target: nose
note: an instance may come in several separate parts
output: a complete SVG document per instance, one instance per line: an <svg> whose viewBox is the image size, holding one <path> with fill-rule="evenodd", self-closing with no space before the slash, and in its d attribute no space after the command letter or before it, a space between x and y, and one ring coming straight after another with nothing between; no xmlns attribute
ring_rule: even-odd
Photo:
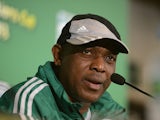
<svg viewBox="0 0 160 120"><path fill-rule="evenodd" d="M100 57L101 56L94 58L94 61L93 59L90 66L90 70L92 70L98 72L105 72L106 70L106 65L104 64L106 64L103 57L102 56Z"/></svg>

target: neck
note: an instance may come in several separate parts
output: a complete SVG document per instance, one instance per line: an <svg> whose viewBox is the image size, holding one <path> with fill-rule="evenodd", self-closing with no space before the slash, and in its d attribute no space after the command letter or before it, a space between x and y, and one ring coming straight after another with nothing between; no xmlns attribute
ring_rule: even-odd
<svg viewBox="0 0 160 120"><path fill-rule="evenodd" d="M82 106L79 110L80 113L82 114L88 111L89 107L90 107L91 103L87 102L80 102ZM70 101L75 102L77 101L74 100L70 97L69 96Z"/></svg>
<svg viewBox="0 0 160 120"><path fill-rule="evenodd" d="M89 107L90 107L90 103L82 103L82 106L79 111L82 115L83 114L88 111Z"/></svg>

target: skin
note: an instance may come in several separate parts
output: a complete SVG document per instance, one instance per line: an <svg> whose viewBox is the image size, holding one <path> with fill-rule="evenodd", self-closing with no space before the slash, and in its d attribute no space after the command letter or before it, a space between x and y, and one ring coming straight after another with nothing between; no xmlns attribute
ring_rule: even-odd
<svg viewBox="0 0 160 120"><path fill-rule="evenodd" d="M110 78L111 74L115 72L116 61L117 55L113 54L110 50L104 47L98 46L86 46L81 48L81 49L74 47L63 47L57 44L52 49L54 60L56 66L59 66L59 71L57 76L64 87L69 97L72 102L79 102L84 106L80 109L80 113L82 114L87 111L91 103L97 101L100 97L106 90L109 86L111 82Z"/></svg>

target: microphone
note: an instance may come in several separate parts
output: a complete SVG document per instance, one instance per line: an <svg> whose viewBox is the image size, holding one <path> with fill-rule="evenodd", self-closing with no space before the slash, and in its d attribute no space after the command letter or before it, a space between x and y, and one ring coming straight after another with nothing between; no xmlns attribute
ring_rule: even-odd
<svg viewBox="0 0 160 120"><path fill-rule="evenodd" d="M111 81L119 85L123 85L126 84L131 87L146 95L150 97L155 99L155 97L144 91L143 91L140 89L131 84L126 82L124 77L116 73L113 73L111 76Z"/></svg>

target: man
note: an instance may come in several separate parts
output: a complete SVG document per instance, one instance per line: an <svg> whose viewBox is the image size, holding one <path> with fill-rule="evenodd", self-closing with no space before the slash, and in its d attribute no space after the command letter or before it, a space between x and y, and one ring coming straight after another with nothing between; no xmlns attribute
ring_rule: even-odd
<svg viewBox="0 0 160 120"><path fill-rule="evenodd" d="M128 53L128 48L122 42L119 34L113 25L109 21L102 17L97 15L91 14L83 14L74 16L64 27L56 45L53 46L52 50L54 58L54 62L48 62L44 65L39 67L37 74L34 77L28 78L28 80L15 86L5 93L0 100L0 107L3 112L15 113L20 115L21 119L63 120L91 120L112 119L121 118L124 110L119 104L114 101L106 90L109 86L111 82L110 78L111 74L115 72L116 58L119 53Z"/></svg>

